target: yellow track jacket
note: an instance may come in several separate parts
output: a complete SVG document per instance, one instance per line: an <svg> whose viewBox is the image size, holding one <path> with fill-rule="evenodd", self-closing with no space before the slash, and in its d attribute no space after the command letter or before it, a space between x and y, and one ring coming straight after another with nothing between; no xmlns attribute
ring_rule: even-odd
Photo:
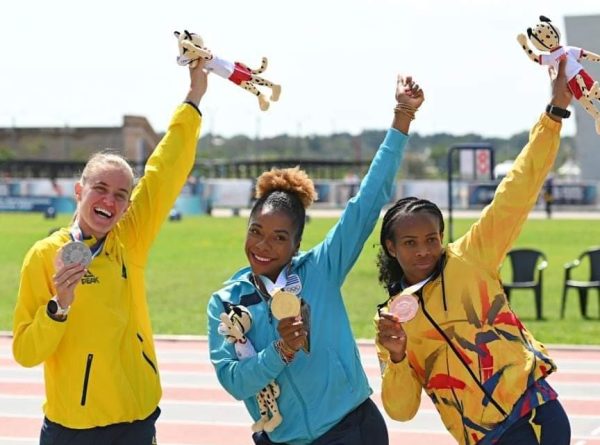
<svg viewBox="0 0 600 445"><path fill-rule="evenodd" d="M423 288L418 316L402 325L408 338L406 359L396 364L389 361L389 352L378 344L377 348L383 371L382 397L385 410L394 420L410 420L418 411L422 389L432 399L446 427L460 444L475 444L508 416L517 401L530 385L557 369L542 344L535 340L508 305L499 276L499 269L507 252L511 248L537 199L541 188L558 152L561 124L543 115L530 133L529 142L515 161L512 171L499 185L493 202L484 209L480 218L463 237L447 246L441 273Z"/></svg>
<svg viewBox="0 0 600 445"><path fill-rule="evenodd" d="M162 394L146 298L144 270L152 243L187 179L194 162L201 118L195 107L184 103L177 108L166 134L147 162L144 175L134 189L130 206L117 225L108 233L102 252L92 261L86 274L75 289L75 298L66 321L58 322L47 316L46 305L56 292L52 280L57 250L70 240L67 227L36 243L27 254L22 268L19 292L13 323L13 353L17 362L29 368L44 362L46 401L44 405L44 413L50 420L69 428L82 429L147 418L156 408Z"/></svg>

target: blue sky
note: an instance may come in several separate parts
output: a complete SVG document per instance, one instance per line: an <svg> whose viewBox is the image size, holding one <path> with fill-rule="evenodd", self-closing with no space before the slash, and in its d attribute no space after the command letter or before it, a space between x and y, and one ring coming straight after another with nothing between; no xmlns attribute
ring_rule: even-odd
<svg viewBox="0 0 600 445"><path fill-rule="evenodd" d="M188 85L186 69L176 65L177 43L172 31L186 28L203 36L206 45L219 56L257 66L262 55L270 58L265 77L282 85L281 99L267 112L260 112L255 98L226 80L212 75L208 94L200 105L205 115L204 130L230 136L238 133L261 138L283 133L294 135L324 134L386 128L391 122L396 73L412 73L426 91L426 101L412 128L423 134L442 132L461 134L471 132L504 137L529 128L550 98L547 71L529 61L516 42L516 35L536 23L540 13L549 16L564 31L564 16L600 14L600 3L596 0L563 1L429 0L412 1L370 0L305 0L301 2L221 0L176 1L104 0L100 2L24 0L3 5L0 44L3 61L0 73L0 126L120 126L124 114L145 115L156 130L164 130L177 103L184 97ZM565 125L567 135L575 131L573 119ZM590 42L588 49L600 52L600 42Z"/></svg>

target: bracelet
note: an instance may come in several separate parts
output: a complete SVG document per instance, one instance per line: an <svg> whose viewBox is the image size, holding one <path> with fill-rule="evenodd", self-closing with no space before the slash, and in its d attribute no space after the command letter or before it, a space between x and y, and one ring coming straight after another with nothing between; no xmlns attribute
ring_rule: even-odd
<svg viewBox="0 0 600 445"><path fill-rule="evenodd" d="M415 116L416 113L418 109L414 107L407 104L399 103L397 103L394 109L394 114L403 114L407 116L410 120L414 120Z"/></svg>
<svg viewBox="0 0 600 445"><path fill-rule="evenodd" d="M278 353L283 361L286 365L292 362L295 356L295 351L287 346L283 340L279 338L274 344L275 349Z"/></svg>

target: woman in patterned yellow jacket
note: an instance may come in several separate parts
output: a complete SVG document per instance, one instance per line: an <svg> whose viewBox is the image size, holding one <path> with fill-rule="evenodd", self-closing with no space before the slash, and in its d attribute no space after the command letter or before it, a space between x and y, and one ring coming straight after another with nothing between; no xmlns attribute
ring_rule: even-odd
<svg viewBox="0 0 600 445"><path fill-rule="evenodd" d="M422 389L432 399L446 427L460 444L469 445L547 444L567 445L571 439L569 422L555 392L544 378L557 368L542 344L536 341L509 306L500 281L499 269L506 254L513 244L537 199L545 179L554 162L559 147L561 122L572 97L567 88L563 62L553 83L551 104L531 131L529 141L515 162L511 172L500 184L493 201L464 236L443 248L443 217L438 207L429 201L413 198L400 199L385 215L380 236L379 278L391 294L413 293L418 302L417 314L412 320L401 323L398 317L390 313L389 302L382 305L376 316L378 353L382 367L382 397L385 410L394 420L410 420L418 410Z"/></svg>
<svg viewBox="0 0 600 445"><path fill-rule="evenodd" d="M198 105L206 90L206 74L200 66L190 70L190 88L184 103L177 108L166 134L147 161L144 175L134 188L133 171L126 161L116 154L97 153L89 160L75 189L77 208L72 224L35 243L26 256L22 267L19 291L13 322L13 353L17 362L26 367L44 364L46 399L40 445L124 445L129 444L150 445L155 443L155 422L161 412L158 407L161 389L146 299L144 272L151 245L187 179L194 163L201 120ZM86 244L91 262L85 266L78 261L83 253L64 260L67 244L87 251L80 243Z"/></svg>

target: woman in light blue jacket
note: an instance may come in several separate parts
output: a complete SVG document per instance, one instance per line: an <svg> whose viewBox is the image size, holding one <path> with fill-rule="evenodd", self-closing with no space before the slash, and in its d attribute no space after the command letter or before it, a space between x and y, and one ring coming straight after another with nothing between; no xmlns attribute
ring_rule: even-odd
<svg viewBox="0 0 600 445"><path fill-rule="evenodd" d="M262 417L256 395L274 380L280 390L276 402L282 419L275 428L255 433L253 437L256 444L334 444L357 445L367 443L375 445L388 443L387 429L379 411L369 397L371 393L343 302L340 288L376 223L382 207L390 200L395 177L400 164L411 120L424 99L423 92L411 78L399 77L395 93L396 103L392 126L375 156L356 196L349 201L340 219L322 242L307 252L298 253L305 221L305 209L316 196L312 181L299 169L274 170L263 174L257 181L257 199L250 214L245 250L250 266L240 270L212 296L208 305L208 331L210 355L220 383L236 399L243 400L251 416L257 421ZM239 359L234 346L222 335L224 326L220 316L238 305L244 306L251 314L252 326L247 335L256 352L253 357ZM273 296L281 289L297 295L302 303L298 316L281 317L280 311L288 305L273 302Z"/></svg>

